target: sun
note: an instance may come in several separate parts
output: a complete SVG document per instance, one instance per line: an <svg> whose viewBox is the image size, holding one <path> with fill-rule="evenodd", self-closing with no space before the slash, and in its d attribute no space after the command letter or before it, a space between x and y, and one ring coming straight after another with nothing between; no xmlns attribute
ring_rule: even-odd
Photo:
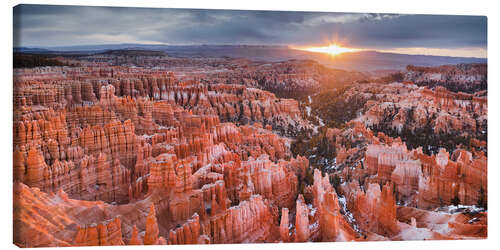
<svg viewBox="0 0 500 250"><path fill-rule="evenodd" d="M322 47L317 47L301 48L301 50L303 50L313 52L326 53L332 55L337 55L348 52L352 52L359 51L359 49L348 48L342 47L336 44L330 44L330 45Z"/></svg>

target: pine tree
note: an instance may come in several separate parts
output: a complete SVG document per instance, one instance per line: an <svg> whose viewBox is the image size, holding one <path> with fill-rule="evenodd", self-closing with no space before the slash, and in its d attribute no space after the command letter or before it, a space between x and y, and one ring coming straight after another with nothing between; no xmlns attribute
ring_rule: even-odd
<svg viewBox="0 0 500 250"><path fill-rule="evenodd" d="M485 192L483 188L481 187L479 191L479 196L477 204L477 206L485 209L486 211L487 209L487 201Z"/></svg>
<svg viewBox="0 0 500 250"><path fill-rule="evenodd" d="M460 205L460 200L458 196L456 194L453 199L452 197L451 203L456 206L458 206L459 203Z"/></svg>

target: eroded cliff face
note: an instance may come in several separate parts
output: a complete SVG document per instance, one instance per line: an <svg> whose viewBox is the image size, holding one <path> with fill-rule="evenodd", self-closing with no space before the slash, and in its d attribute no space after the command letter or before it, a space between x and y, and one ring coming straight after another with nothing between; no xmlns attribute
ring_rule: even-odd
<svg viewBox="0 0 500 250"><path fill-rule="evenodd" d="M309 165L303 157L292 158L289 148L290 140L273 133L272 128L284 132L310 126L300 117L297 101L277 98L272 93L239 85L188 83L179 82L172 74L153 74L149 76L130 73L122 68L111 71L121 77L110 77L110 71L96 71L82 68L64 74L56 69L49 78L40 69L28 70L16 79L16 103L14 125L14 179L16 188L15 221L16 225L15 242L21 246L58 246L81 245L227 243L248 242L274 242L278 240L278 209L294 206L298 190L298 177ZM43 218L45 224L36 225L38 218ZM33 206L43 207L31 210Z"/></svg>
<svg viewBox="0 0 500 250"><path fill-rule="evenodd" d="M404 80L414 82L420 86L429 86L427 87L442 86L454 91L470 92L469 93L484 91L487 89L487 64L459 64L457 65L444 65L437 67L423 67L408 65L406 75L405 73Z"/></svg>
<svg viewBox="0 0 500 250"><path fill-rule="evenodd" d="M411 84L394 83L392 84L366 84L358 86L349 91L348 95L361 95L368 99L365 106L366 113L359 118L366 126L379 130L393 131L398 134L405 133L411 133L417 135L420 133L431 134L438 134L468 136L483 138L487 128L487 99L483 96L478 96L475 94L457 93L449 91L442 87L437 87L433 90Z"/></svg>
<svg viewBox="0 0 500 250"><path fill-rule="evenodd" d="M400 138L392 138L380 133L375 134L361 122L353 121L335 140L337 144L350 145L358 145L353 152L359 152L349 156L349 164L340 163L327 171L340 177L343 183L339 187L339 194L346 199L346 206L355 220L355 225L361 230L367 232L367 239L396 239L400 240L417 239L467 239L472 232L477 232L477 237L484 237L487 233L485 226L487 213L484 206L487 201L487 163L485 154L481 151L468 151L464 149L457 149L451 154L442 148L437 154L427 155L419 148L410 151ZM418 217L412 218L399 211L409 211L429 215L427 223L420 224ZM459 229L436 230L431 227L447 223ZM463 218L455 224L454 219L460 214L475 226L469 227ZM442 211L455 211L445 216ZM441 218L433 221L429 218Z"/></svg>
<svg viewBox="0 0 500 250"><path fill-rule="evenodd" d="M484 237L487 213L481 211L479 220L466 225L466 217L452 215L442 217L451 225L449 231L436 230L426 219L439 213L430 210L452 204L456 195L462 205L473 205L487 198L486 157L482 149L483 141L475 141L477 150L460 149L449 153L443 150L434 155L425 154L421 149L409 149L401 139L374 132L368 126L385 119L385 104L381 102L372 103L368 112L342 129L328 129L326 142L337 150L335 174L342 181L338 186L333 183L333 174L311 169L307 157L291 155L290 145L299 132L313 128L310 122L302 118L297 100L278 98L272 93L243 84L196 80L181 81L173 74L151 69L88 64L83 67L55 67L18 70L14 87L14 243L22 247L115 245L200 244L268 242L347 241L387 239L411 239L422 226L430 239L439 239L448 232L455 238ZM452 95L452 101L443 101L448 94L423 90L410 87L409 96L424 97L449 115L459 120L455 123L434 121L434 129L446 127L445 131L464 129L466 118L454 115L465 111L483 114L474 118L476 132L483 128L477 122L486 117L486 104L477 104L477 100ZM432 108L426 106L424 114L413 119L425 119ZM403 126L410 126L403 114L397 116ZM413 219L405 216L406 210L414 214ZM299 74L297 82L309 81ZM365 92L383 90L368 88ZM281 79L281 73L271 77ZM402 98L393 101L399 105Z"/></svg>

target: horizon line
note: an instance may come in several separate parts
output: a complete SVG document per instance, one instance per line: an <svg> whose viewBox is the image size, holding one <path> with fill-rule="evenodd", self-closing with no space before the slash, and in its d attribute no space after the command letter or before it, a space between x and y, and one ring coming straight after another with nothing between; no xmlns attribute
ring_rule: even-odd
<svg viewBox="0 0 500 250"><path fill-rule="evenodd" d="M247 44L243 43L239 44L219 43L205 43L207 44L201 43L198 44L194 43L183 44L155 43L107 43L105 44L93 44L71 45L42 46L35 45L21 46L14 46L13 49L43 49L48 50L56 48L60 48L81 47L89 47L121 45L127 45L150 46L244 46L267 47L286 47L291 50L300 50L292 47L294 45L286 44ZM351 52L345 52L341 54L344 54L366 52L374 52L388 54L408 55L417 56L427 56L442 57L465 58L487 59L487 56L483 57L479 56L456 56L448 55L426 54L408 53L393 51L390 49L360 49L362 50ZM60 50L53 50L53 52L65 52ZM321 52L315 52L307 51L310 53L323 53ZM92 49L82 51L93 51ZM105 49L108 50L114 50L112 49ZM98 48L93 50L99 50Z"/></svg>

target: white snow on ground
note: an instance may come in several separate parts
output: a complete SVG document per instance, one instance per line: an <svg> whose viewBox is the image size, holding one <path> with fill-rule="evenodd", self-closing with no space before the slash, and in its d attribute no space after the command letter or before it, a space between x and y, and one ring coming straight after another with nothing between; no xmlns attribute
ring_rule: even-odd
<svg viewBox="0 0 500 250"><path fill-rule="evenodd" d="M310 213L312 217L313 216L316 214L317 210L316 208L312 208Z"/></svg>
<svg viewBox="0 0 500 250"><path fill-rule="evenodd" d="M349 223L353 226L353 228L356 232L360 233L360 230L353 215L352 214L347 208L347 205L345 196L340 196L339 195L338 200L344 213L345 217Z"/></svg>
<svg viewBox="0 0 500 250"><path fill-rule="evenodd" d="M467 222L470 224L478 221L480 220L476 217L475 217Z"/></svg>
<svg viewBox="0 0 500 250"><path fill-rule="evenodd" d="M485 210L482 208L478 207L474 205L463 205L459 204L458 206L452 205L441 207L434 210L437 212L444 212L452 214L455 213L464 213L462 212L473 213L482 212Z"/></svg>
<svg viewBox="0 0 500 250"><path fill-rule="evenodd" d="M312 115L311 114L311 107L307 106L305 107L307 115L308 116Z"/></svg>
<svg viewBox="0 0 500 250"><path fill-rule="evenodd" d="M332 165L326 167L326 170L338 170L336 169L337 167L336 162L336 158L334 158L333 161Z"/></svg>
<svg viewBox="0 0 500 250"><path fill-rule="evenodd" d="M313 134L317 134L318 132L318 128L321 127L325 125L323 121L320 117L316 116L317 121L318 119L319 125L320 126L315 126L314 124L313 130ZM310 108L311 107L306 107L306 111L308 112L308 115L310 115ZM309 110L307 109L309 108Z"/></svg>
<svg viewBox="0 0 500 250"><path fill-rule="evenodd" d="M314 223L309 225L309 229L310 231L314 231L315 229L319 227L319 223L317 222Z"/></svg>
<svg viewBox="0 0 500 250"><path fill-rule="evenodd" d="M325 124L322 119L318 117L318 119L320 126L325 126Z"/></svg>
<svg viewBox="0 0 500 250"><path fill-rule="evenodd" d="M429 213L423 218L421 218L422 222L427 223L427 228L415 228L407 224L403 223L399 224L402 230L400 234L402 240L420 240L427 239L432 236L432 233L435 232L444 235L450 234L449 222L454 222L459 213L466 213L481 212L485 210L483 208L479 208L474 205L457 205L459 206L450 205L435 209L434 212ZM473 223L479 220L477 217L473 217L473 218L469 220L469 223Z"/></svg>

